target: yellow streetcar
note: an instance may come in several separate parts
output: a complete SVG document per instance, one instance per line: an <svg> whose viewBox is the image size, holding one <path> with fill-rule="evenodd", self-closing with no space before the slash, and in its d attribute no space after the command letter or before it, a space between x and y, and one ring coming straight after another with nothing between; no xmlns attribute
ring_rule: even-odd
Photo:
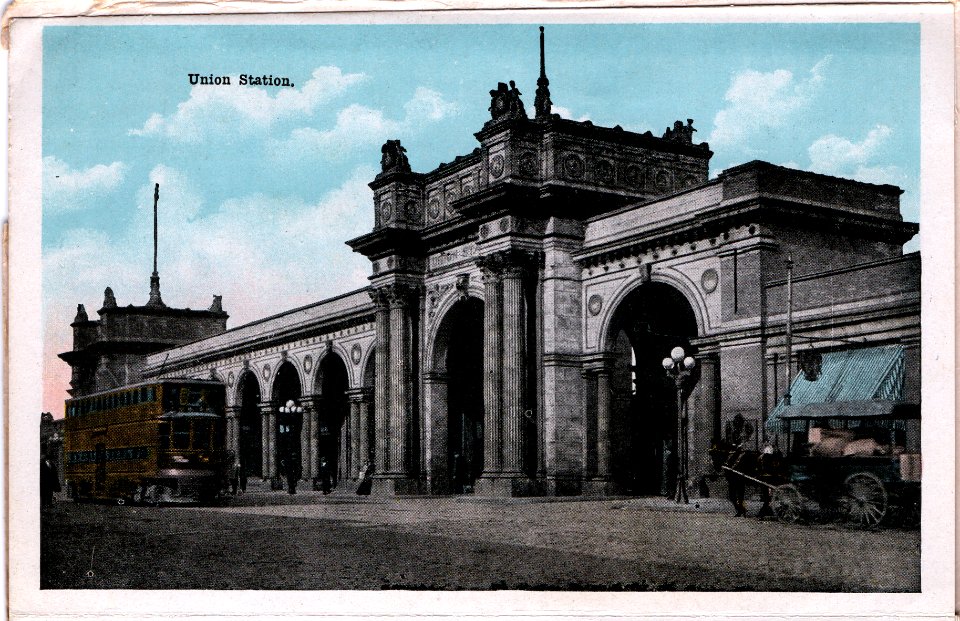
<svg viewBox="0 0 960 621"><path fill-rule="evenodd" d="M74 499L105 499L152 504L167 502L208 502L217 498L225 486L227 469L225 443L225 389L222 383L206 380L172 379L138 384L67 400L65 406L64 470L67 487Z"/></svg>

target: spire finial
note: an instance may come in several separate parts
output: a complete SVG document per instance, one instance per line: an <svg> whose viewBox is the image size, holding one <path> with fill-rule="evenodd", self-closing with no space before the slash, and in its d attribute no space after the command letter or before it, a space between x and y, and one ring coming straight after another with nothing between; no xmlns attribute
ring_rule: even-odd
<svg viewBox="0 0 960 621"><path fill-rule="evenodd" d="M165 306L161 298L160 289L160 281L157 266L158 226L158 220L157 216L159 193L159 183L155 183L153 218L154 229L153 264L153 271L150 280L150 296L146 306Z"/></svg>
<svg viewBox="0 0 960 621"><path fill-rule="evenodd" d="M540 25L540 75L537 81L537 89L535 97L535 118L539 119L544 118L549 118L551 114L551 103L549 89L549 81L546 75L545 66L545 40L544 27Z"/></svg>

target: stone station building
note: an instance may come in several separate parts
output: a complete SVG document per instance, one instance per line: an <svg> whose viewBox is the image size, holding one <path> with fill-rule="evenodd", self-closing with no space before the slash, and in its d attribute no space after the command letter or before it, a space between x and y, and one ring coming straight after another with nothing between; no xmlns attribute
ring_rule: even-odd
<svg viewBox="0 0 960 621"><path fill-rule="evenodd" d="M919 227L901 219L898 189L751 162L708 177L709 145L693 142L693 121L678 121L661 136L563 119L552 112L543 56L532 119L511 82L491 91L490 118L475 135L480 147L426 173L412 171L400 141L389 140L382 148L381 171L373 181L375 229L346 243L371 260L370 287L142 356L141 377L215 377L228 386L228 441L254 475L274 478L282 467L281 406L293 399L305 409L291 423L304 480L316 478L321 457L334 465L341 483L352 482L368 461L375 472L374 493L513 495L658 494L671 491L678 420L675 388L660 361L679 345L699 363L684 386L692 493L712 470L706 451L738 414L752 427L756 446L765 440L763 421L781 397L803 354L899 345L895 398L919 403L920 255L901 251ZM786 259L793 259L793 359L786 365Z"/></svg>

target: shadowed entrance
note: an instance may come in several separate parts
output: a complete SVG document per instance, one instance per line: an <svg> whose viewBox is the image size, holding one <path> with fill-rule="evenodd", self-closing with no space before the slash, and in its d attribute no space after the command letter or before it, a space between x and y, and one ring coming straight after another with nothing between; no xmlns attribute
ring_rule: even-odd
<svg viewBox="0 0 960 621"><path fill-rule="evenodd" d="M436 337L431 384L433 431L434 491L459 494L473 492L476 480L483 471L484 461L483 344L483 302L476 298L468 297L455 303L443 318Z"/></svg>
<svg viewBox="0 0 960 621"><path fill-rule="evenodd" d="M678 345L691 354L696 352L689 340L697 336L697 323L691 306L679 291L664 283L646 283L628 294L616 309L611 323L608 350L613 356L610 385L613 401L611 427L611 468L613 481L629 493L645 495L671 495L675 484L677 424L676 389L672 379L668 378L660 362ZM699 379L698 368L685 388L685 398Z"/></svg>

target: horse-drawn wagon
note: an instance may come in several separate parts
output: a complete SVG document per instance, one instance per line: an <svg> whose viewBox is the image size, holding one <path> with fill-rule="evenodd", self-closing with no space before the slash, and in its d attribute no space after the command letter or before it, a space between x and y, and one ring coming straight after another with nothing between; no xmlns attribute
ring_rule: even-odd
<svg viewBox="0 0 960 621"><path fill-rule="evenodd" d="M919 518L921 460L919 448L919 405L879 400L812 404L784 408L779 414L780 438L785 439L786 453L768 448L760 454L748 451L716 451L723 459L715 462L725 472L731 487L731 498L739 515L744 514L742 486L748 481L760 486L765 510L770 511L781 521L794 522L816 514L822 519L838 518L866 527L877 526L895 512L902 521L909 523Z"/></svg>
<svg viewBox="0 0 960 621"><path fill-rule="evenodd" d="M823 515L834 515L863 526L877 526L895 509L903 520L910 521L919 516L921 458L919 448L919 405L887 401L864 401L806 405L794 411L785 411L780 415L786 440L785 481L772 489L772 509L779 519L790 522L800 519L815 505Z"/></svg>

